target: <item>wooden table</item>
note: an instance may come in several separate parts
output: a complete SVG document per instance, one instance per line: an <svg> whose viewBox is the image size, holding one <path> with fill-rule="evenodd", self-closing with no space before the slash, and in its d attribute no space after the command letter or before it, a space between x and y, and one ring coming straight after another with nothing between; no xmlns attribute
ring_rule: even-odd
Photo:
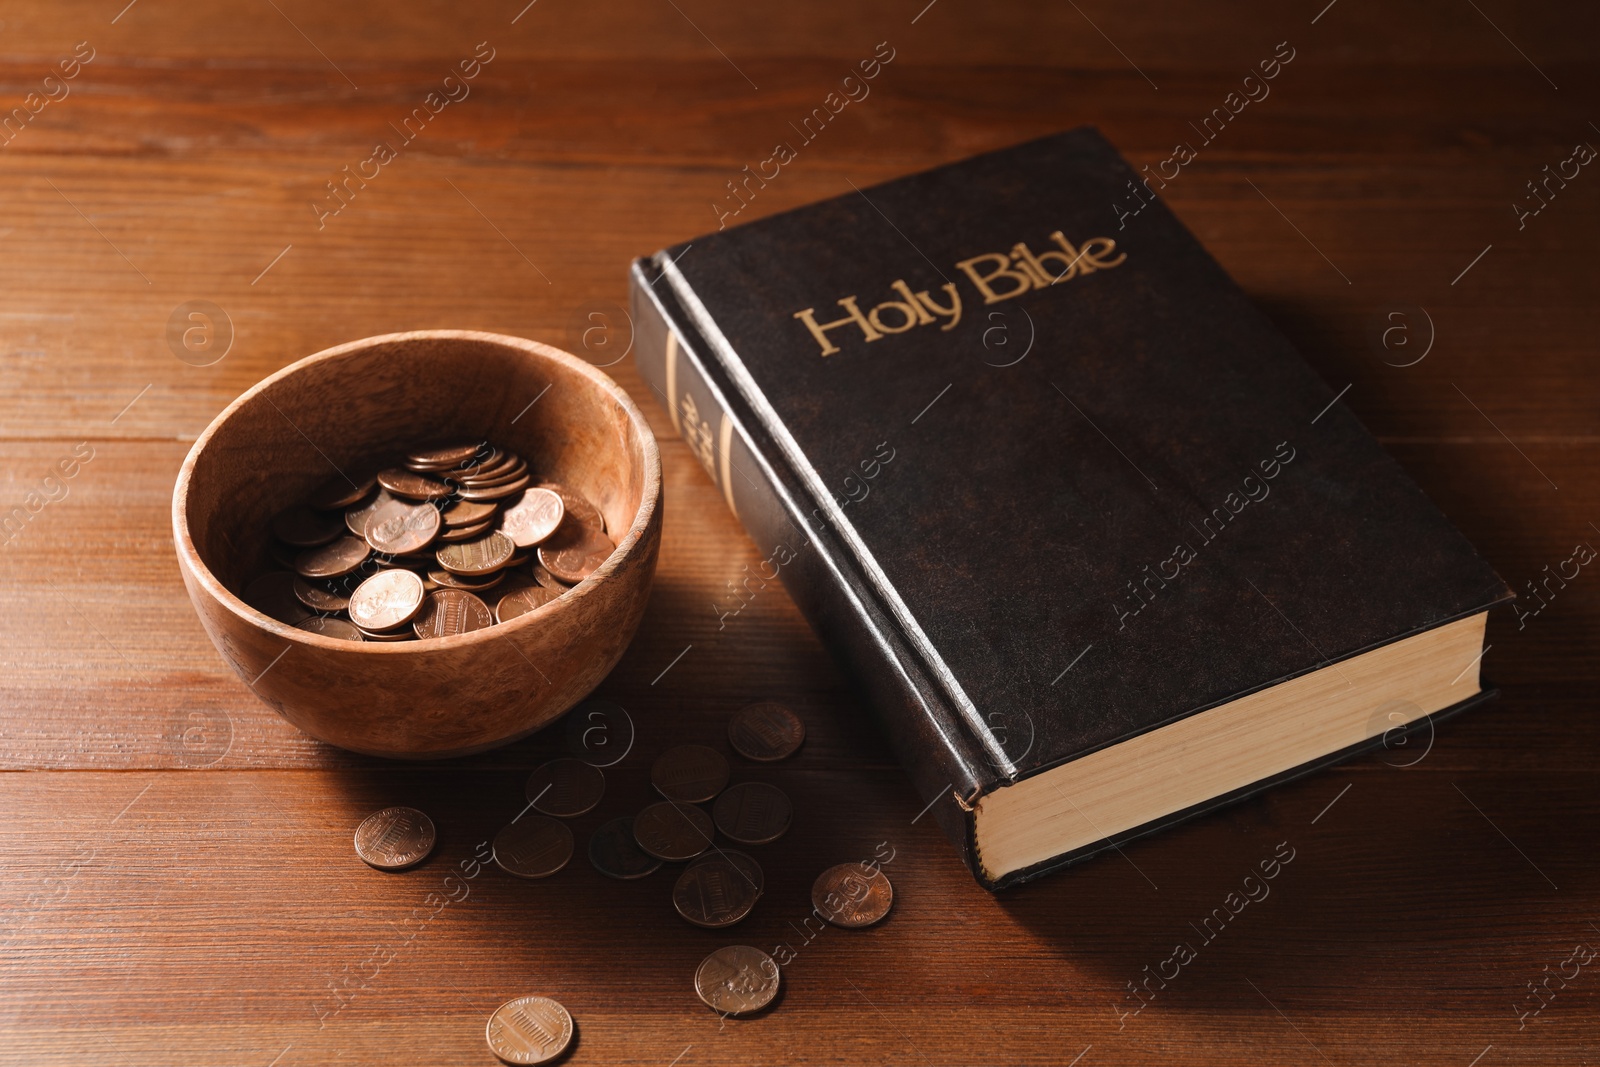
<svg viewBox="0 0 1600 1067"><path fill-rule="evenodd" d="M642 804L652 755L682 739L719 743L729 713L759 697L789 701L811 730L803 754L766 774L798 802L794 831L760 853L769 889L751 920L725 935L688 927L670 910L670 876L611 883L582 860L535 884L472 865L473 852L521 808L525 773L562 743L551 733L479 758L423 767L358 758L307 739L250 696L205 639L181 588L170 539L169 490L190 441L234 395L300 356L364 335L431 326L496 330L573 347L597 307L621 333L628 259L715 227L712 202L882 40L896 50L884 73L749 208L749 218L1077 124L1095 123L1139 166L1200 146L1163 195L1409 471L1519 591L1600 534L1595 305L1600 173L1587 166L1537 204L1525 186L1600 137L1592 5L1304 3L988 5L954 0L762 8L703 0L434 4L62 0L6 8L2 107L26 109L0 137L0 392L7 529L0 629L0 1062L22 1064L484 1064L486 1015L515 994L555 995L579 1021L572 1063L1573 1063L1600 1055L1597 902L1600 580L1586 568L1533 616L1495 613L1485 667L1504 699L1441 727L1431 747L1362 759L998 898L973 885L796 610L775 587L720 630L714 604L756 553L626 361L611 369L651 416L666 460L667 524L657 588L637 641L600 692L631 710L640 738L577 833ZM728 942L796 948L779 1008L754 1021L721 1020L695 1000L690 975L704 954ZM800 937L813 875L890 842L897 907L881 928ZM429 810L442 831L434 860L402 876L368 870L350 848L358 819L392 802ZM1281 841L1296 857L1260 900L1146 1003L1130 992ZM328 193L466 57L493 49L477 77L334 215ZM1295 57L1209 144L1192 129L1282 43Z"/></svg>

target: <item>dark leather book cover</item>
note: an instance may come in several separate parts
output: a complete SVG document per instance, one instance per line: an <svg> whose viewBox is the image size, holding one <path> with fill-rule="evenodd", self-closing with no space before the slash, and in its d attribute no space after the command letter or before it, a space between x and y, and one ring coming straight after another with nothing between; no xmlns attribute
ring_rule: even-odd
<svg viewBox="0 0 1600 1067"><path fill-rule="evenodd" d="M714 393L706 402L731 418L725 452L737 445L787 523L806 522L823 559L797 598L816 626L818 606L855 617L865 647L843 650L855 674L875 674L874 705L910 670L905 699L880 711L921 789L948 828L962 828L961 809L983 792L1509 599L1509 590L1158 199L1131 218L1118 209L1139 177L1095 130L1077 130L960 162L695 239L635 271L635 293L671 326ZM973 792L941 802L940 778ZM662 354L641 344L641 368ZM895 647L888 667L874 641ZM928 736L956 738L923 751Z"/></svg>

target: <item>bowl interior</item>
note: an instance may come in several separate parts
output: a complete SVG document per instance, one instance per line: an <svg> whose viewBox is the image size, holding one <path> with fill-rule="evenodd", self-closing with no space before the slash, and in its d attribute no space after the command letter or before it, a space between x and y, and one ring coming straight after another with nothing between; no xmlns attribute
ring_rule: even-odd
<svg viewBox="0 0 1600 1067"><path fill-rule="evenodd" d="M356 479L399 461L404 451L427 443L484 438L527 459L535 482L556 481L582 493L601 510L612 538L620 543L634 523L645 491L646 464L640 435L614 385L574 357L536 343L486 335L399 335L347 346L311 358L245 395L212 429L194 459L184 511L190 536L201 563L235 595L269 566L270 520L281 510L304 502L315 488L342 473Z"/></svg>

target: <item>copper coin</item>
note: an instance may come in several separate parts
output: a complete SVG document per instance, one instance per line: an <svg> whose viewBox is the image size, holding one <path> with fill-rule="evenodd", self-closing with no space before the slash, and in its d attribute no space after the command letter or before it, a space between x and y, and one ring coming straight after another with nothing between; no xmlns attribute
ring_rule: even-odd
<svg viewBox="0 0 1600 1067"><path fill-rule="evenodd" d="M880 922L888 913L893 903L893 885L878 867L857 862L837 865L826 870L814 882L811 895L814 907L819 915L834 925L847 928L861 928Z"/></svg>
<svg viewBox="0 0 1600 1067"><path fill-rule="evenodd" d="M805 737L804 724L787 706L773 702L763 702L750 705L737 712L729 722L728 734L731 745L742 756L755 761L773 761L785 759L799 749Z"/></svg>
<svg viewBox="0 0 1600 1067"><path fill-rule="evenodd" d="M471 592L482 592L495 587L507 578L506 570L499 571L480 579L456 575L444 570L435 568L427 571L427 577L438 585L447 588L459 589Z"/></svg>
<svg viewBox="0 0 1600 1067"><path fill-rule="evenodd" d="M400 556L418 551L433 543L442 526L438 510L430 504L415 504L396 499L381 506L368 516L364 533L365 539L375 551L393 556Z"/></svg>
<svg viewBox="0 0 1600 1067"><path fill-rule="evenodd" d="M457 480L469 481L492 480L512 471L526 469L526 465L522 459L514 453L496 449L490 452L458 465L459 476Z"/></svg>
<svg viewBox="0 0 1600 1067"><path fill-rule="evenodd" d="M385 505L395 501L393 497L380 487L371 500L346 510L344 517L346 528L356 536L366 538L366 524L369 517Z"/></svg>
<svg viewBox="0 0 1600 1067"><path fill-rule="evenodd" d="M441 517L447 529L451 529L482 524L492 519L498 511L498 504L491 502L479 502L459 500L442 509Z"/></svg>
<svg viewBox="0 0 1600 1067"><path fill-rule="evenodd" d="M714 829L711 818L702 810L692 805L663 801L648 806L633 818L634 839L644 851L657 858L671 862L679 862L694 858L711 845Z"/></svg>
<svg viewBox="0 0 1600 1067"><path fill-rule="evenodd" d="M466 441L443 444L414 450L405 455L407 464L430 467L449 466L470 460L482 450L486 451L492 447L486 441Z"/></svg>
<svg viewBox="0 0 1600 1067"><path fill-rule="evenodd" d="M516 495L530 483L531 477L526 473L514 480L491 486L483 486L472 488L462 488L458 494L461 499L478 502L503 500Z"/></svg>
<svg viewBox="0 0 1600 1067"><path fill-rule="evenodd" d="M711 800L726 786L729 776L729 767L724 757L716 750L702 745L680 745L667 750L656 759L651 769L651 783L666 799L690 803L697 803Z"/></svg>
<svg viewBox="0 0 1600 1067"><path fill-rule="evenodd" d="M793 808L789 798L779 788L763 782L745 782L732 787L718 797L713 807L713 817L716 827L729 839L742 844L756 845L769 843L778 839L788 830L792 820Z"/></svg>
<svg viewBox="0 0 1600 1067"><path fill-rule="evenodd" d="M338 516L323 514L304 507L294 507L275 515L271 523L271 531L279 540L291 546L303 548L324 544L332 540L340 534L342 525Z"/></svg>
<svg viewBox="0 0 1600 1067"><path fill-rule="evenodd" d="M375 477L350 478L341 473L333 477L313 491L308 500L309 507L319 510L342 510L350 508L366 498L375 486Z"/></svg>
<svg viewBox="0 0 1600 1067"><path fill-rule="evenodd" d="M701 1000L716 1012L736 1016L756 1012L770 1004L777 994L781 982L779 967L772 958L758 949L748 946L730 946L718 950L704 959L695 972L695 989Z"/></svg>
<svg viewBox="0 0 1600 1067"><path fill-rule="evenodd" d="M426 595L423 605L410 625L419 639L433 639L469 633L493 625L494 619L487 605L471 592L455 589L440 589Z"/></svg>
<svg viewBox="0 0 1600 1067"><path fill-rule="evenodd" d="M507 565L514 551L514 546L509 538L497 530L476 540L444 545L437 550L436 555L439 566L447 572L468 577L481 577L499 570Z"/></svg>
<svg viewBox="0 0 1600 1067"><path fill-rule="evenodd" d="M526 797L534 809L545 814L562 818L572 818L586 813L598 805L605 792L605 777L599 769L578 759L563 757L544 763L532 772L526 783Z"/></svg>
<svg viewBox="0 0 1600 1067"><path fill-rule="evenodd" d="M432 501L450 496L455 488L448 482L401 468L391 468L378 472L377 482L395 497L418 501Z"/></svg>
<svg viewBox="0 0 1600 1067"><path fill-rule="evenodd" d="M618 880L633 880L648 876L661 866L661 860L643 851L634 838L632 818L625 816L609 821L596 829L589 842L588 851L591 864L602 874Z"/></svg>
<svg viewBox="0 0 1600 1067"><path fill-rule="evenodd" d="M728 927L741 921L753 910L759 895L743 871L731 860L712 854L698 860L683 871L675 883L672 898L674 907L682 918L695 925L715 929Z"/></svg>
<svg viewBox="0 0 1600 1067"><path fill-rule="evenodd" d="M350 620L365 631L391 631L410 622L421 609L425 597L421 579L409 570L395 569L383 571L365 580L352 594L349 607Z"/></svg>
<svg viewBox="0 0 1600 1067"><path fill-rule="evenodd" d="M579 705L568 713L566 720L566 742L568 751L576 757L597 767L608 767L619 763L630 751L635 738L634 724L624 708L612 702L599 699L591 699Z"/></svg>
<svg viewBox="0 0 1600 1067"><path fill-rule="evenodd" d="M312 612L295 595L294 586L297 576L287 571L271 571L256 578L243 590L242 599L258 611L280 622L293 625L311 616Z"/></svg>
<svg viewBox="0 0 1600 1067"><path fill-rule="evenodd" d="M609 537L594 527L579 524L573 521L565 521L555 534L538 546L539 561L555 577L570 584L576 584L594 573L614 552L615 546Z"/></svg>
<svg viewBox="0 0 1600 1067"><path fill-rule="evenodd" d="M292 588L295 596L304 605L316 612L335 612L347 610L348 605L348 596L338 589L328 587L325 583L311 581L296 575Z"/></svg>
<svg viewBox="0 0 1600 1067"><path fill-rule="evenodd" d="M573 835L568 827L558 820L538 815L524 815L502 829L494 838L493 853L495 863L508 873L520 878L535 879L551 876L566 865L574 852Z"/></svg>
<svg viewBox="0 0 1600 1067"><path fill-rule="evenodd" d="M570 1015L560 1003L545 997L527 996L509 1001L498 1008L491 1016L486 1026L486 1041L491 1051L504 1062L515 1065L542 1064L560 1055L569 1047L573 1034L573 1023Z"/></svg>
<svg viewBox="0 0 1600 1067"><path fill-rule="evenodd" d="M733 849L718 847L689 862L689 868L714 860L730 862L739 870L740 874L757 896L764 892L764 872L756 860L744 852Z"/></svg>
<svg viewBox="0 0 1600 1067"><path fill-rule="evenodd" d="M425 813L409 807L397 806L384 809L367 817L356 830L354 839L356 852L363 861L379 870L396 871L413 866L425 859L433 850L436 840L435 825Z"/></svg>
<svg viewBox="0 0 1600 1067"><path fill-rule="evenodd" d="M469 526L459 527L446 527L440 535L440 540L447 543L453 543L479 539L493 530L495 525L492 519Z"/></svg>
<svg viewBox="0 0 1600 1067"><path fill-rule="evenodd" d="M565 512L579 523L604 531L606 530L606 524L602 513L587 497L573 489L557 483L540 483L538 487L555 492L562 498Z"/></svg>
<svg viewBox="0 0 1600 1067"><path fill-rule="evenodd" d="M502 596L496 605L495 614L498 622L505 623L539 608L559 598L558 594L536 584L530 584Z"/></svg>
<svg viewBox="0 0 1600 1067"><path fill-rule="evenodd" d="M301 551L295 561L295 570L301 577L326 579L342 576L356 570L367 558L370 553L370 547L366 541L347 535L343 535L326 544Z"/></svg>
<svg viewBox="0 0 1600 1067"><path fill-rule="evenodd" d="M559 595L566 592L572 585L562 582L554 576L540 563L536 561L531 565L531 572L535 581L543 587L551 590Z"/></svg>
<svg viewBox="0 0 1600 1067"><path fill-rule="evenodd" d="M510 461L496 466L491 470L487 470L471 475L461 475L458 479L463 488L480 488L501 485L521 477L528 473L527 464L519 458L512 457Z"/></svg>
<svg viewBox="0 0 1600 1067"><path fill-rule="evenodd" d="M508 503L500 521L500 530L511 538L518 548L527 548L537 545L550 537L560 525L565 513L563 504L559 495L547 489L531 488L523 491L520 497Z"/></svg>
<svg viewBox="0 0 1600 1067"><path fill-rule="evenodd" d="M319 615L303 620L296 624L296 628L334 639L356 642L363 642L365 638L359 628L344 620L328 616Z"/></svg>
<svg viewBox="0 0 1600 1067"><path fill-rule="evenodd" d="M486 444L476 455L441 470L447 471L451 480L459 482L461 478L474 476L480 472L496 468L506 462L507 454L494 446Z"/></svg>
<svg viewBox="0 0 1600 1067"><path fill-rule="evenodd" d="M415 632L408 626L403 626L397 629L388 631L371 631L357 627L365 640L371 642L391 642L410 641L415 639Z"/></svg>

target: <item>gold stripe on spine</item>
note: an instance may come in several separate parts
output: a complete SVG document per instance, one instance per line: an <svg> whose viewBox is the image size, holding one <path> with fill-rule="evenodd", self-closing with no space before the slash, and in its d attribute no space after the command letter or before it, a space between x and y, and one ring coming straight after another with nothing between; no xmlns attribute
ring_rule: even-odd
<svg viewBox="0 0 1600 1067"><path fill-rule="evenodd" d="M727 413L723 411L719 431L720 476L726 503L737 519L738 515L734 500L731 477L731 443L733 424Z"/></svg>
<svg viewBox="0 0 1600 1067"><path fill-rule="evenodd" d="M675 431L682 435L682 427L678 407L679 402L676 390L678 343L675 332L668 328L667 335L665 365L667 398L670 417Z"/></svg>

